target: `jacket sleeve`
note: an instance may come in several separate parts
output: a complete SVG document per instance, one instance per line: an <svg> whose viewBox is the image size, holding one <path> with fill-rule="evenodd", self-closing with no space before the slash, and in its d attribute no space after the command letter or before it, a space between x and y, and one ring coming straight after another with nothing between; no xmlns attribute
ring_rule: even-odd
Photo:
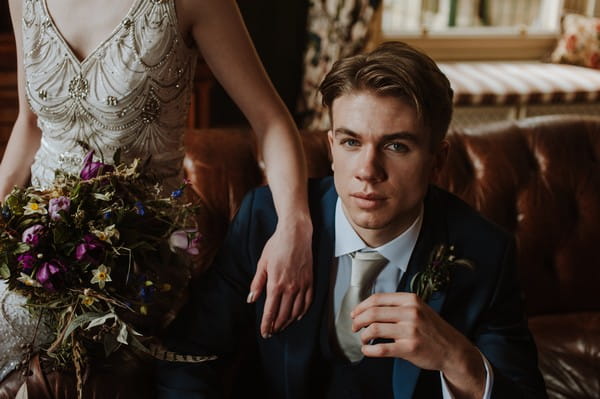
<svg viewBox="0 0 600 399"><path fill-rule="evenodd" d="M216 355L219 359L202 363L190 363L163 361L156 361L156 377L157 397L163 399L188 398L186 399L217 398L222 396L220 370L228 365L236 352L239 334L251 328L254 305L246 304L246 298L255 269L255 256L250 250L250 231L253 224L254 191L245 198L238 213L231 224L223 245L212 266L190 286L190 298L168 330L163 342L168 350L179 354L194 355Z"/></svg>
<svg viewBox="0 0 600 399"><path fill-rule="evenodd" d="M544 382L537 365L537 350L531 334L528 329L521 292L518 282L516 269L514 240L510 239L506 247L495 289L490 304L484 313L476 335L476 345L486 357L493 366L494 381L492 389L492 398L525 398L529 399L538 398L547 398Z"/></svg>

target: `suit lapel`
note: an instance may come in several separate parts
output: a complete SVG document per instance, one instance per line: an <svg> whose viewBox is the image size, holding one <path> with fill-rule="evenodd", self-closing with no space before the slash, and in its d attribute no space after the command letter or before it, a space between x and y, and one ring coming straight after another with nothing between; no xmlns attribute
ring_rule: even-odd
<svg viewBox="0 0 600 399"><path fill-rule="evenodd" d="M398 286L397 292L410 292L410 282L417 273L423 270L428 263L433 249L437 244L447 243L447 229L444 204L439 201L435 188L431 186L425 200L423 224L414 250L405 273ZM407 399L412 398L421 369L403 359L395 359L393 371L393 390L395 399ZM438 314L441 310L446 296L444 290L433 294L428 303Z"/></svg>
<svg viewBox="0 0 600 399"><path fill-rule="evenodd" d="M311 358L318 350L321 328L328 302L328 295L330 284L330 268L332 264L335 235L335 204L338 197L332 184L324 196L320 205L314 208L322 213L313 215L313 222L321 222L315 229L313 241L314 253L314 294L313 303L303 319L292 324L284 333L286 337L284 357L287 398L298 398L306 396L306 384ZM410 282L416 273L422 270L429 260L430 253L436 244L447 242L447 230L444 204L437 199L435 188L431 188L425 200L424 217L422 229L405 273L398 286L398 292L410 292ZM411 363L402 359L395 359L393 367L393 390L395 399L408 399L412 397L420 372L418 368ZM434 293L428 304L439 313L444 303L445 291Z"/></svg>
<svg viewBox="0 0 600 399"><path fill-rule="evenodd" d="M306 397L306 383L311 363L311 359L318 350L322 321L327 307L330 282L330 267L333 261L335 230L334 231L335 207L337 196L332 181L331 186L321 199L322 203L314 207L314 212L320 212L320 214L313 214L313 221L315 225L313 238L314 286L314 293L313 302L305 316L301 320L291 324L284 333L286 337L285 348L285 374L287 381L286 386L288 398Z"/></svg>

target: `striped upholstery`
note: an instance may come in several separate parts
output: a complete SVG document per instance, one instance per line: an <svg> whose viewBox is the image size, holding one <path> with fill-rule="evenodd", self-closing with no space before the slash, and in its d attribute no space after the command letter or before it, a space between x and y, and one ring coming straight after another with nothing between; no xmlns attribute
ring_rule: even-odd
<svg viewBox="0 0 600 399"><path fill-rule="evenodd" d="M575 104L600 102L600 70L562 64L553 64L537 62L526 62L512 61L510 62L458 62L438 63L439 67L448 77L455 92L454 102L456 106L507 105L564 104Z"/></svg>

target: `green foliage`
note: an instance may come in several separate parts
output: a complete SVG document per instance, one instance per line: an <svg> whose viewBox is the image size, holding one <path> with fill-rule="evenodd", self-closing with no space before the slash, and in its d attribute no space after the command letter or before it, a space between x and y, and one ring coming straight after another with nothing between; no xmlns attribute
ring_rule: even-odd
<svg viewBox="0 0 600 399"><path fill-rule="evenodd" d="M197 206L164 192L161 186L140 172L137 159L131 164L118 164L119 154L115 154L117 166L99 165L98 174L87 179L57 171L52 187L45 189L31 187L13 189L2 205L0 221L0 277L7 281L9 289L24 294L28 299L27 305L33 317L40 317L53 331L52 343L43 351L61 367L78 361L78 351L91 345L99 345L107 355L129 343L132 336L139 334L135 344L159 331L165 322L165 317L182 297L191 274L190 250L170 247L169 242L170 235L179 230L196 229ZM185 182L177 190L185 189Z"/></svg>
<svg viewBox="0 0 600 399"><path fill-rule="evenodd" d="M459 266L467 267L473 269L474 265L470 260L464 259L458 259L454 254L454 247L442 244L438 244L431 253L429 261L424 270L415 274L411 280L410 285L411 292L415 293L425 302L429 300L434 293L442 290L451 282L451 272L454 267Z"/></svg>

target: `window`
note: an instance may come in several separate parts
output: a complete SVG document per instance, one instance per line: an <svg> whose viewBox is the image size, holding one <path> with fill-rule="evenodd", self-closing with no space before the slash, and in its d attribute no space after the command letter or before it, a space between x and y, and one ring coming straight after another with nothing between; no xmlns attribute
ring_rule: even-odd
<svg viewBox="0 0 600 399"><path fill-rule="evenodd" d="M441 60L496 59L539 59L547 55L554 45L560 29L560 18L563 12L574 12L590 15L600 11L596 4L599 0L400 0L384 0L381 19L377 22L381 28L380 36L375 40L403 40L423 49L436 59Z"/></svg>

